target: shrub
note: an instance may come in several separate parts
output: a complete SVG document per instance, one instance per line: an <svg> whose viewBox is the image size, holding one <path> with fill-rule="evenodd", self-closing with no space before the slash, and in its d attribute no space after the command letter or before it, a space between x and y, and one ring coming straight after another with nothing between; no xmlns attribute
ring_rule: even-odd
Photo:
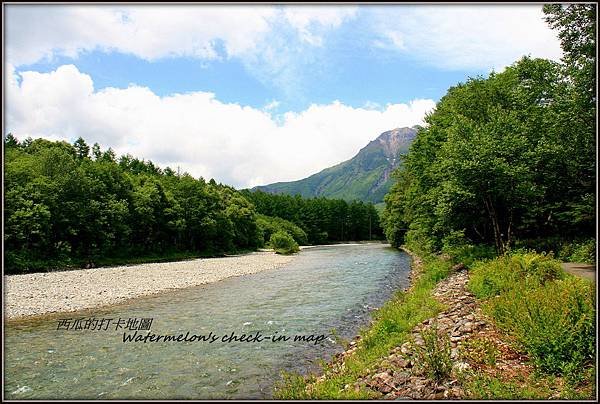
<svg viewBox="0 0 600 404"><path fill-rule="evenodd" d="M564 275L559 262L548 255L531 252L518 253L497 258L497 260L481 262L474 265L469 283L469 289L479 298L483 299L502 294L511 290L523 284L533 288L555 279L561 279Z"/></svg>
<svg viewBox="0 0 600 404"><path fill-rule="evenodd" d="M464 342L460 349L461 357L473 363L480 365L488 365L492 366L496 364L496 359L499 354L499 350L492 340L488 338L473 338Z"/></svg>
<svg viewBox="0 0 600 404"><path fill-rule="evenodd" d="M595 262L596 246L596 241L593 239L591 239L586 241L578 243L565 243L560 249L557 255L561 259L569 262L584 263L592 264Z"/></svg>
<svg viewBox="0 0 600 404"><path fill-rule="evenodd" d="M536 365L544 372L555 374L568 374L595 358L595 297L594 287L591 283L569 275L566 279L549 282L532 290L523 286L514 288L500 297L490 300L484 307L494 318L499 326L515 336L518 341L529 354Z"/></svg>
<svg viewBox="0 0 600 404"><path fill-rule="evenodd" d="M596 244L596 239L586 239L568 240L557 236L551 237L532 239L524 239L515 241L515 248L520 249L532 249L540 253L553 253L558 260L569 262L573 262L595 264Z"/></svg>
<svg viewBox="0 0 600 404"><path fill-rule="evenodd" d="M420 334L424 342L423 346L417 346L416 351L418 367L422 369L427 375L431 379L437 382L441 381L449 377L452 369L450 342L448 335L446 333L438 331L437 326L433 325L430 329L423 330Z"/></svg>
<svg viewBox="0 0 600 404"><path fill-rule="evenodd" d="M442 240L443 245L442 249L442 253L448 254L449 256L453 257L454 261L462 263L469 267L478 261L491 259L497 256L495 247L483 244L474 245L464 236L464 231L458 232L456 231L451 233Z"/></svg>
<svg viewBox="0 0 600 404"><path fill-rule="evenodd" d="M415 253L421 256L427 256L438 250L435 240L429 235L424 226L417 221L411 223L405 237L405 244Z"/></svg>
<svg viewBox="0 0 600 404"><path fill-rule="evenodd" d="M308 244L307 235L303 229L291 222L278 217L272 217L260 214L257 214L257 222L258 232L260 233L263 240L268 241L273 233L280 231L284 231L291 235L296 242L300 245L304 245Z"/></svg>
<svg viewBox="0 0 600 404"><path fill-rule="evenodd" d="M287 232L283 231L277 231L271 235L269 242L270 246L274 249L276 253L283 254L291 254L299 251L299 247L292 237Z"/></svg>

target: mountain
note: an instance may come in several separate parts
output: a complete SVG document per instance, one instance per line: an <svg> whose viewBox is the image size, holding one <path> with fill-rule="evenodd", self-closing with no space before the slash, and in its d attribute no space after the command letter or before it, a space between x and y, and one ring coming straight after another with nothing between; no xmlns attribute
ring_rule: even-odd
<svg viewBox="0 0 600 404"><path fill-rule="evenodd" d="M367 202L380 203L391 186L390 174L400 163L402 154L407 153L410 146L416 135L419 128L416 126L411 128L397 128L383 133L364 147L351 159L325 169L304 179L288 182L281 182L253 188L269 193L298 194L304 197L311 197L320 196L350 200L358 199Z"/></svg>

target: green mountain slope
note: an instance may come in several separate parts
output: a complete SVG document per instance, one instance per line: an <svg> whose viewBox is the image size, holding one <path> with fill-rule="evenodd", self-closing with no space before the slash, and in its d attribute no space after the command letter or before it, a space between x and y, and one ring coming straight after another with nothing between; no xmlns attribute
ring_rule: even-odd
<svg viewBox="0 0 600 404"><path fill-rule="evenodd" d="M350 200L358 199L367 202L380 203L391 186L390 174L400 163L402 154L407 153L409 147L416 135L418 127L410 128L406 127L391 130L383 133L376 139L360 150L358 154L351 159L325 169L320 172L301 180L289 182L281 182L253 188L271 193L298 194L304 197L320 196Z"/></svg>

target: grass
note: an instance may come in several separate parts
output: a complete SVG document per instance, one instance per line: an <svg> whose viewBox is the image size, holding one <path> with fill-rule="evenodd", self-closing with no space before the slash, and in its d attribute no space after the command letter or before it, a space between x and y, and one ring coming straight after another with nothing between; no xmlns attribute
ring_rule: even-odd
<svg viewBox="0 0 600 404"><path fill-rule="evenodd" d="M451 351L450 346L450 341L447 333L439 332L437 326L435 325L428 329L424 330L420 333L424 343L422 346L416 346L416 362L423 372L433 381L440 382L446 379L450 376L452 369Z"/></svg>
<svg viewBox="0 0 600 404"><path fill-rule="evenodd" d="M487 338L471 338L463 343L460 349L461 357L470 362L481 365L494 366L496 363L497 358L500 353L495 344Z"/></svg>
<svg viewBox="0 0 600 404"><path fill-rule="evenodd" d="M547 399L553 394L551 379L547 378L540 379L533 376L523 376L507 380L497 377L485 374L472 374L464 379L462 383L469 399L482 400L492 400Z"/></svg>
<svg viewBox="0 0 600 404"><path fill-rule="evenodd" d="M591 264L595 264L596 252L596 239L591 238L566 239L559 237L547 237L543 238L517 240L514 247L516 249L533 249L539 253L545 252L549 254L551 253L559 260L565 262L570 262Z"/></svg>
<svg viewBox="0 0 600 404"><path fill-rule="evenodd" d="M470 277L469 288L478 298L483 299L483 309L494 321L498 327L516 340L517 348L526 352L542 379L554 376L561 377L564 382L563 396L582 398L590 385L585 368L595 372L596 343L595 336L595 285L589 281L564 273L560 267L560 263L549 255L526 252L500 257L491 261L478 264L473 269ZM474 398L515 398L514 394L521 394L518 398L530 398L542 392L535 389L529 391L530 383L525 383L525 387L519 390L513 382L504 382L488 377L478 376L469 381L471 388L480 393L474 394Z"/></svg>
<svg viewBox="0 0 600 404"><path fill-rule="evenodd" d="M426 256L423 261L420 275L408 292L400 291L374 314L373 324L367 329L363 330L356 351L342 362L326 364L323 370L325 377L318 380L315 374L305 376L287 373L283 375L283 380L274 387L274 398L279 399L369 399L376 398L372 391L364 390L345 389L346 385L355 383L361 376L365 376L380 360L388 355L391 349L409 340L411 329L426 319L434 316L442 310L440 303L434 299L431 293L436 284L450 273L453 262L432 256Z"/></svg>
<svg viewBox="0 0 600 404"><path fill-rule="evenodd" d="M470 276L469 287L478 299L486 299L503 294L518 288L524 288L529 289L538 287L548 281L558 279L562 279L565 275L560 266L560 262L548 255L531 252L520 254L508 255L492 260L478 262L473 267Z"/></svg>

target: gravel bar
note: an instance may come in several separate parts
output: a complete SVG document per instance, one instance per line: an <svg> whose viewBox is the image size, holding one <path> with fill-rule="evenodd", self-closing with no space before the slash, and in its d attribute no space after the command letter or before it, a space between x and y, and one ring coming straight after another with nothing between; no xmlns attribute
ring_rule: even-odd
<svg viewBox="0 0 600 404"><path fill-rule="evenodd" d="M242 255L173 262L87 269L5 276L5 319L12 319L61 312L69 312L119 303L137 297L155 294L169 290L185 288L215 282L227 278L251 274L280 267L291 261L295 257L278 255L273 252L260 251Z"/></svg>

